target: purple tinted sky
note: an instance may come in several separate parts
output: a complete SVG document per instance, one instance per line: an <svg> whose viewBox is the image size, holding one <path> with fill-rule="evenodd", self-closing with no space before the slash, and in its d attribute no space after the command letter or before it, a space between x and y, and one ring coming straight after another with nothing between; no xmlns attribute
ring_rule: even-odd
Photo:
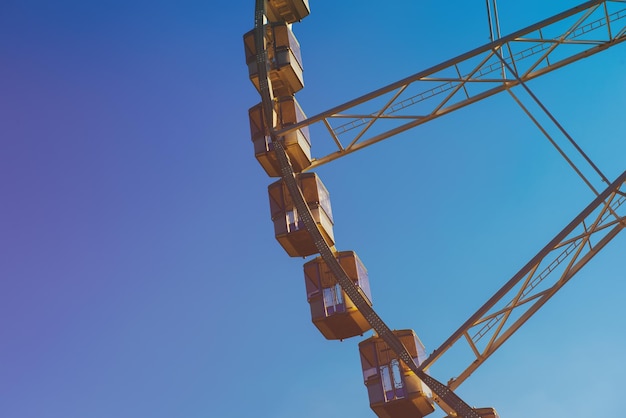
<svg viewBox="0 0 626 418"><path fill-rule="evenodd" d="M246 111L260 99L247 79L241 36L253 27L253 2L163 1L5 1L0 6L0 414L6 418L205 417L373 417L362 383L356 341L326 342L310 323L301 270L302 260L289 258L274 240L266 193L268 179L253 158ZM369 270L375 307L393 328L415 328L430 352L593 198L508 97L498 96L320 169L320 174L331 193L340 249L355 249ZM622 412L618 386L626 370L619 356L626 348L624 329L624 237L618 237L585 271L461 387L460 392L472 405L497 407L503 418L617 416ZM387 7L349 0L340 3L311 1L312 15L294 28L302 47L307 87L298 96L306 113L311 115L487 42L484 2L395 2ZM532 87L612 179L624 171L626 72L623 44L535 81ZM499 2L504 34L578 3ZM432 374L443 379L456 372L453 366L437 365Z"/></svg>

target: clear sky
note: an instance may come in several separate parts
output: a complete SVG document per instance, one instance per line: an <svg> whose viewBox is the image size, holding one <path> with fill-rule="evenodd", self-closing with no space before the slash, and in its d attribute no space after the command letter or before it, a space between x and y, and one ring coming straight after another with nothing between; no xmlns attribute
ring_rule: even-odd
<svg viewBox="0 0 626 418"><path fill-rule="evenodd" d="M0 416L8 418L198 418L202 417L335 418L373 417L362 380L356 338L342 342L326 341L310 322L300 259L289 258L274 239L267 195L268 178L254 159L246 111L260 100L248 78L241 35L253 28L254 1L79 1L3 0L0 11ZM594 198L508 95L501 94L323 167L318 172L331 194L338 250L356 250L369 272L375 309L392 328L414 328L429 352L439 346L453 331ZM626 236L619 236L457 390L470 405L496 407L503 418L622 417L626 313L624 260ZM484 1L311 1L312 14L293 28L302 48L306 88L296 96L309 116L489 42ZM626 46L622 44L533 81L529 85L611 180L626 170ZM580 2L499 1L502 34L512 32ZM432 367L433 376L443 381L460 372L442 359Z"/></svg>

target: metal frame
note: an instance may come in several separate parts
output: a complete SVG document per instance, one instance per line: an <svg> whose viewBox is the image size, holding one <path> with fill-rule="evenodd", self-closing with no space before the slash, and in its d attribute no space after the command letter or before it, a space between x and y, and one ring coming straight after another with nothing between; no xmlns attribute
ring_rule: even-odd
<svg viewBox="0 0 626 418"><path fill-rule="evenodd" d="M277 132L278 137L300 128L322 122L333 143L319 143L323 138L315 137L315 145L335 150L314 160L308 170L337 159L466 106L555 70L573 62L597 53L626 40L626 0L594 0L583 4L426 70L338 106ZM557 33L550 37L546 33Z"/></svg>
<svg viewBox="0 0 626 418"><path fill-rule="evenodd" d="M283 146L275 130L271 128L270 133L274 146L274 150L281 169L281 176L299 213L300 218L303 222L322 258L335 277L342 288L375 331L410 369L432 390L434 398L446 413L465 418L480 418L480 415L445 385L432 377L419 368L406 348L369 304L369 300L361 288L354 284L338 261L335 257L334 250L325 240L315 221L296 180L295 173ZM263 35L263 31L265 20L265 0L256 0L255 9L255 21L257 60L259 68L259 88L267 126L273 127L271 114L273 94L269 77L269 63Z"/></svg>
<svg viewBox="0 0 626 418"><path fill-rule="evenodd" d="M626 226L626 171L589 205L564 229L512 278L447 340L422 363L421 368L426 369L451 348L466 342L473 356L470 364L459 376L450 380L447 385L454 390L468 377L544 304L559 290L588 262Z"/></svg>
<svg viewBox="0 0 626 418"><path fill-rule="evenodd" d="M317 122L323 122L338 148L336 152L314 161L312 168L328 162L504 90L510 88L626 40L626 28L615 23L626 16L626 7L611 12L608 5L626 2L626 1L591 1L447 62L280 131L271 128L270 132L282 178L319 253L345 292L377 333L408 367L432 390L439 405L450 415L468 418L479 418L480 414L461 399L452 391L498 348L531 316L626 226L626 218L617 214L626 199L626 172L601 194L573 221L419 367L401 342L371 307L361 289L352 282L335 257L334 251L321 234L297 183L294 171L280 139L285 134ZM464 336L476 358L458 378L445 385L425 373L428 367L459 341ZM259 87L267 126L273 127L271 116L273 95L268 75L269 65L263 34L265 0L256 0L255 19L257 62L259 69ZM378 99L383 98L383 106L376 112L348 115L340 113ZM380 120L407 120L411 120L389 130L367 136ZM558 37L544 37L543 31L571 18L576 20ZM426 104L429 110L420 114L403 114L405 108ZM338 135L360 128L346 146L342 145ZM411 92L411 86L435 82L436 86L416 94ZM583 50L561 57L554 52L572 45ZM606 27L606 38L588 38L584 35ZM554 284L546 287L546 277L557 271L561 273ZM333 128L330 120L338 118L352 120ZM524 60L537 54L541 55L531 63ZM545 264L549 257L558 252L557 257ZM487 336L489 341L482 347L481 340ZM465 65L470 65L470 71L463 71ZM499 72L500 77L486 77ZM512 298L502 306L505 297ZM525 46L515 53L518 45ZM476 93L473 86L481 87Z"/></svg>

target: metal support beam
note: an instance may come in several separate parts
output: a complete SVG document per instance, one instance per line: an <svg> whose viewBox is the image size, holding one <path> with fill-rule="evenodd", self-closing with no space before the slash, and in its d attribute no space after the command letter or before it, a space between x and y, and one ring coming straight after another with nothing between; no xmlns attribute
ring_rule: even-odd
<svg viewBox="0 0 626 418"><path fill-rule="evenodd" d="M583 4L450 60L338 106L277 132L278 136L308 126L320 123L328 133L329 137L315 137L313 149L332 150L328 154L316 157L308 170L337 159L449 113L616 45L626 40L626 1L593 0ZM505 61L515 70L516 74L510 74L494 51L506 51ZM546 38L545 33L555 34Z"/></svg>
<svg viewBox="0 0 626 418"><path fill-rule="evenodd" d="M626 172L611 185L456 332L419 367L404 346L372 308L361 291L349 278L335 257L334 249L329 246L318 229L295 178L295 174L282 144L282 136L288 132L319 122L323 123L338 151L316 160L312 167L325 163L529 80L626 40L626 14L625 1L595 1L584 4L437 66L282 130L269 129L283 177L300 217L322 257L345 292L379 335L398 356L433 392L436 400L449 415L467 418L479 418L479 414L452 391L498 348L531 316L626 226L625 216L618 213L626 207ZM427 374L426 369L450 348L462 340L463 336L476 358L461 375L446 386ZM263 33L265 0L256 0L255 21L257 60L259 71L259 85L267 126L273 127L271 82L268 76L268 62ZM546 27L569 24L562 35L548 39L541 34ZM360 105L375 103L381 100L382 104L377 111L359 112ZM376 131L381 120L399 122L394 128ZM347 133L354 135L343 146L340 136ZM420 107L421 113L406 113L413 105ZM496 53L504 48L510 53L506 59ZM509 65L515 68L516 77L504 68ZM350 121L337 126L332 123L338 119ZM547 279L556 277L556 281L550 285ZM541 53L534 61L527 59ZM357 113L345 114L350 109ZM432 87L423 89L425 83Z"/></svg>
<svg viewBox="0 0 626 418"><path fill-rule="evenodd" d="M466 343L473 355L467 368L457 377L450 380L448 385L451 389L455 389L492 354L607 244L621 231L626 227L626 171L592 202L530 261L499 290L446 341L422 363L421 368L426 369L451 348Z"/></svg>
<svg viewBox="0 0 626 418"><path fill-rule="evenodd" d="M255 21L257 60L259 71L259 88L267 126L271 126L270 133L276 156L281 169L281 177L287 187L292 200L298 211L298 215L312 239L320 255L335 277L337 281L358 309L377 333L406 365L432 390L435 399L445 412L461 418L480 418L478 412L469 406L448 387L427 374L424 370L420 369L406 348L399 339L372 308L360 287L354 284L336 258L333 250L325 240L316 223L296 180L295 173L283 146L281 136L275 131L271 114L271 103L272 99L271 84L268 74L269 65L265 48L263 32L264 28L265 0L256 0L255 13Z"/></svg>

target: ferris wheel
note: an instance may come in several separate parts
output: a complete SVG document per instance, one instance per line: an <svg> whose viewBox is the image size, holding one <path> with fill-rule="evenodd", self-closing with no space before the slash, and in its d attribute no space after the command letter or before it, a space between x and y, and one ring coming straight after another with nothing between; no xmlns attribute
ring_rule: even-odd
<svg viewBox="0 0 626 418"><path fill-rule="evenodd" d="M596 255L626 227L626 172L614 179L608 179L528 86L526 82L626 41L626 1L589 1L506 36L501 36L496 1L486 1L491 42L466 53L311 117L307 117L295 97L304 86L300 46L291 28L310 14L308 0L256 0L254 29L243 36L250 79L261 96L261 102L248 111L255 156L269 177L278 178L268 188L271 214L276 238L290 257L316 257L303 264L305 283L312 321L326 339L335 340L353 338L373 329L375 335L358 343L364 381L372 409L380 418L425 417L439 407L450 417L495 418L499 415L493 407L471 408L454 391ZM335 246L333 215L328 190L314 169L499 93L507 93L513 98L596 197L429 356L414 330L392 330L374 310L367 271L355 251L338 251ZM445 385L429 374L428 369L451 349L461 345L466 346L473 355L469 364ZM569 147L600 182L594 182L550 133L516 93L514 87L522 90L564 138ZM310 138L310 126L323 126L327 136L326 154L316 155L315 139Z"/></svg>

